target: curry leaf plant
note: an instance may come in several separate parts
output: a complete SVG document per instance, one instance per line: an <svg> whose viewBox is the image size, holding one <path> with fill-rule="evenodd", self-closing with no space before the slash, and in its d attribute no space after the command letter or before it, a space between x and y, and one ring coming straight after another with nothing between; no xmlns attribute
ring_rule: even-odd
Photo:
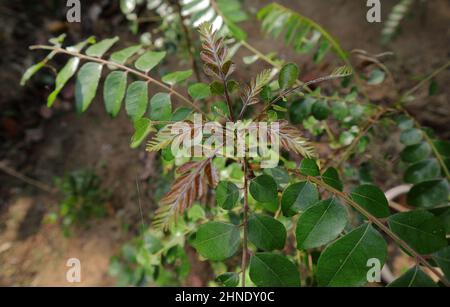
<svg viewBox="0 0 450 307"><path fill-rule="evenodd" d="M408 211L396 213L381 188L373 182L350 183L343 179L342 166L358 149L374 123L392 110L374 108L368 103L371 122L357 126L358 131L350 137L343 135L343 151L339 158L325 157L300 124L314 124L303 120L312 115L317 122L324 121L333 112L345 122L363 111L361 106L352 108L353 115L337 113L349 111L334 106L341 98L326 96L310 88L327 82L333 86L351 77L355 71L349 65L348 55L324 29L314 22L279 5L270 5L258 14L264 31L277 38L284 31L288 43L299 52L313 52L313 60L319 62L332 50L344 64L315 79L305 82L299 80L302 73L295 62L275 63L280 69L263 70L245 80L238 80L232 51L221 31L216 31L212 23L206 22L198 26L204 82L193 80L193 70L186 67L162 74L160 68L168 56L164 50L149 50L139 45L113 49L119 40L112 38L96 42L91 38L74 46L63 46L63 38L52 40L50 45L31 46L32 50L46 50L49 54L25 73L23 83L56 56L66 55L67 61L57 75L53 92L48 96L48 106L52 106L65 85L75 78L75 108L80 113L87 112L97 96L103 96L106 113L113 117L124 111L135 130L130 146L137 149L147 140L146 151L159 152L165 166L174 169L174 179L159 198L159 208L152 213L152 224L141 236L124 247L121 256L113 259L110 270L124 284L163 284L188 275L189 262L185 247L193 247L201 260L207 261L215 270L211 285L277 287L324 286L363 286L370 282L368 273L374 260L382 267L389 259L387 244L392 242L416 261L415 266L389 285L409 285L448 285L448 266L448 144L437 140L408 117L398 124L403 133L400 139L405 146L401 158L410 165L405 173L405 181L415 185L407 195ZM265 169L263 157L251 155L252 146L246 148L243 155L218 153L223 147L210 143L205 135L197 133L194 127L217 123L241 124L247 127L260 122L279 127L274 131L279 142L279 152L269 149L278 159L278 163ZM175 150L181 140L191 140L188 156L178 156ZM222 18L243 46L245 41L231 22ZM255 136L245 129L243 139L250 145ZM359 94L352 91L347 94L346 102L354 101ZM123 1L123 10L133 11L132 2ZM213 6L216 18L221 16L220 7ZM202 155L191 155L196 150L201 150ZM257 138L272 138L268 133ZM286 102L291 103L291 110L286 109ZM187 129L179 129L180 122Z"/></svg>

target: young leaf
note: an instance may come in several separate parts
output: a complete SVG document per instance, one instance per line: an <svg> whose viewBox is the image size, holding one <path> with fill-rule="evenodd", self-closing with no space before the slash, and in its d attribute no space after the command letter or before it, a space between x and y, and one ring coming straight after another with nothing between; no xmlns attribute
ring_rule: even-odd
<svg viewBox="0 0 450 307"><path fill-rule="evenodd" d="M245 85L243 95L242 93L241 97L243 103L243 106L246 107L258 103L259 99L259 95L262 89L270 80L270 78L271 70L265 70L263 71L257 75L256 79L252 80L250 84L251 85Z"/></svg>
<svg viewBox="0 0 450 307"><path fill-rule="evenodd" d="M312 177L320 176L320 172L315 160L306 158L301 161L300 170L301 173L308 176L314 176Z"/></svg>
<svg viewBox="0 0 450 307"><path fill-rule="evenodd" d="M239 189L234 183L227 181L223 181L218 184L216 191L216 200L218 205L222 208L226 210L230 210L235 206L239 199L240 195Z"/></svg>
<svg viewBox="0 0 450 307"><path fill-rule="evenodd" d="M320 247L328 243L337 238L344 229L347 223L347 214L345 209L335 198L323 201L322 201L306 210L299 218L297 224L296 232L297 248L300 249L311 249Z"/></svg>
<svg viewBox="0 0 450 307"><path fill-rule="evenodd" d="M146 118L141 118L134 123L135 132L132 138L130 146L132 149L139 147L142 142L143 142L150 132L155 131L155 129L153 128L150 120Z"/></svg>
<svg viewBox="0 0 450 307"><path fill-rule="evenodd" d="M415 184L425 181L439 178L441 174L441 169L439 163L436 159L428 159L416 163L410 166L405 172L404 177L404 181L408 183Z"/></svg>
<svg viewBox="0 0 450 307"><path fill-rule="evenodd" d="M172 106L170 98L170 95L167 93L157 93L151 98L150 103L150 109L149 113L150 119L154 120L155 121L167 121L171 120L172 114Z"/></svg>
<svg viewBox="0 0 450 307"><path fill-rule="evenodd" d="M93 45L86 50L86 54L89 56L93 57L97 57L101 58L119 39L118 37L113 37L115 38L105 39Z"/></svg>
<svg viewBox="0 0 450 307"><path fill-rule="evenodd" d="M103 95L104 97L105 107L108 114L113 117L116 117L120 110L122 101L123 101L125 95L127 83L127 73L120 71L112 71L107 77L105 81Z"/></svg>
<svg viewBox="0 0 450 307"><path fill-rule="evenodd" d="M339 175L336 169L332 167L330 167L323 173L322 178L323 181L330 186L340 191L343 191L343 184L339 177Z"/></svg>
<svg viewBox="0 0 450 307"><path fill-rule="evenodd" d="M390 215L389 206L388 202L383 192L376 186L367 184L356 187L350 194L351 198L370 213L379 218L383 218Z"/></svg>
<svg viewBox="0 0 450 307"><path fill-rule="evenodd" d="M440 180L433 180L420 183L416 185L408 192L407 197L407 203L412 206L424 208L432 208L439 205L447 203L449 196L450 190L448 181L444 179Z"/></svg>
<svg viewBox="0 0 450 307"><path fill-rule="evenodd" d="M208 84L202 83L196 83L194 84L189 86L188 91L189 95L195 100L199 100L207 98L211 96L211 92L210 87Z"/></svg>
<svg viewBox="0 0 450 307"><path fill-rule="evenodd" d="M277 202L278 196L277 185L273 178L267 175L262 175L255 178L251 181L249 190L253 198L259 202L264 203L272 203Z"/></svg>
<svg viewBox="0 0 450 307"><path fill-rule="evenodd" d="M239 227L235 225L219 222L209 222L200 226L196 234L196 237L194 242L194 246L200 255L212 261L221 261L231 257L238 251L240 243L240 238Z"/></svg>
<svg viewBox="0 0 450 307"><path fill-rule="evenodd" d="M275 219L269 216L258 214L251 214L248 220L248 237L251 242L259 249L266 251L271 251L276 249L281 250L283 249L285 244L286 238L286 230L283 224Z"/></svg>
<svg viewBox="0 0 450 307"><path fill-rule="evenodd" d="M127 91L125 101L125 105L126 111L129 117L134 121L142 117L145 113L147 109L148 97L148 86L147 82L143 81L136 81L131 83Z"/></svg>
<svg viewBox="0 0 450 307"><path fill-rule="evenodd" d="M415 266L409 270L404 274L394 281L387 285L387 287L438 287L431 278L421 270L419 266Z"/></svg>
<svg viewBox="0 0 450 307"><path fill-rule="evenodd" d="M281 70L280 72L278 81L280 89L287 89L293 86L299 76L299 69L297 65L292 63L287 63L289 64L284 65Z"/></svg>
<svg viewBox="0 0 450 307"><path fill-rule="evenodd" d="M289 260L285 256L269 253L257 253L250 258L249 273L250 278L256 286L263 287L300 287L300 276L296 265Z"/></svg>
<svg viewBox="0 0 450 307"><path fill-rule="evenodd" d="M58 74L56 78L55 85L55 90L48 96L47 103L47 107L51 107L60 91L62 90L65 85L69 80L75 73L77 69L80 62L80 58L71 58Z"/></svg>
<svg viewBox="0 0 450 307"><path fill-rule="evenodd" d="M421 254L427 254L435 252L447 246L445 235L445 229L440 220L432 214L424 210L417 210L408 212L395 214L388 219L389 226L393 232L410 245L416 251Z"/></svg>
<svg viewBox="0 0 450 307"><path fill-rule="evenodd" d="M280 144L284 149L295 153L306 158L312 158L317 156L315 149L302 135L300 131L296 128L292 126L286 121L280 121L279 124L278 136L279 138Z"/></svg>
<svg viewBox="0 0 450 307"><path fill-rule="evenodd" d="M425 142L423 142L418 144L409 146L405 148L401 154L401 159L405 162L412 163L417 162L423 160L428 157L431 153L431 148L429 144Z"/></svg>
<svg viewBox="0 0 450 307"><path fill-rule="evenodd" d="M319 194L316 186L308 182L301 182L290 185L286 188L282 195L281 202L281 206L283 215L288 217L296 214L301 211L304 211L319 201Z"/></svg>
<svg viewBox="0 0 450 307"><path fill-rule="evenodd" d="M94 98L96 94L97 89L100 78L101 77L102 65L96 63L88 62L83 65L80 69L77 76L76 87L75 92L76 104L76 108L79 114L86 111Z"/></svg>
<svg viewBox="0 0 450 307"><path fill-rule="evenodd" d="M226 287L236 287L239 283L240 277L239 279L239 274L234 272L228 272L223 274L222 274L217 277L216 280L217 281L224 285Z"/></svg>
<svg viewBox="0 0 450 307"><path fill-rule="evenodd" d="M179 71L167 74L168 75L163 76L162 81L172 86L183 81L184 81L190 77L191 77L192 73L192 70L186 70L184 71Z"/></svg>
<svg viewBox="0 0 450 307"><path fill-rule="evenodd" d="M146 51L143 55L139 57L135 63L135 67L138 69L147 73L162 61L166 55L166 52Z"/></svg>
<svg viewBox="0 0 450 307"><path fill-rule="evenodd" d="M130 57L131 57L135 54L140 50L142 46L140 45L134 45L136 46L131 46L113 53L112 53L110 58L112 61L122 65L126 63Z"/></svg>
<svg viewBox="0 0 450 307"><path fill-rule="evenodd" d="M382 267L387 257L387 245L382 236L368 223L359 227L330 245L323 251L318 261L317 274L318 282L320 286L332 286L336 287L343 286L361 286L367 283L367 271L368 273L367 261L371 258L379 259Z"/></svg>

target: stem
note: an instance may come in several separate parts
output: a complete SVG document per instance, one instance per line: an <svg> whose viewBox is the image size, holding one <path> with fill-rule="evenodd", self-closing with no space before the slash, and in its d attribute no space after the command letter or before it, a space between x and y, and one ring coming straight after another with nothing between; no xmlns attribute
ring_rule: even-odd
<svg viewBox="0 0 450 307"><path fill-rule="evenodd" d="M384 233L390 237L399 245L410 254L419 262L426 267L435 275L439 278L439 279L445 286L450 287L450 282L437 270L421 255L412 248L403 240L394 233L380 220L374 216L354 201L346 194L330 186L317 178L308 176L306 180L313 182L327 190L332 193L338 196L360 213L365 216L368 220L379 227ZM296 174L297 172L295 169L294 171Z"/></svg>
<svg viewBox="0 0 450 307"><path fill-rule="evenodd" d="M244 202L243 221L243 225L244 229L243 234L243 239L242 262L242 268L241 266L242 274L242 287L245 287L245 279L246 275L245 275L247 263L248 253L248 212L249 208L248 203L248 168L247 161L244 157L243 163L244 173Z"/></svg>
<svg viewBox="0 0 450 307"><path fill-rule="evenodd" d="M124 65L102 59L81 54L77 52L72 52L67 50L60 47L53 46L37 45L33 45L35 46L30 46L30 50L35 50L39 49L46 50L52 50L58 53L66 54L71 56L90 61L100 63L104 65L109 65L120 69L140 77L146 80L150 83L154 83L171 94L181 99L184 103L188 105L194 109L198 112L206 116L206 114L194 103L172 88L153 78L145 74Z"/></svg>
<svg viewBox="0 0 450 307"><path fill-rule="evenodd" d="M184 33L185 38L188 51L191 62L191 65L194 71L194 73L198 82L201 82L201 78L197 64L194 54L194 50L192 45L191 38L189 30L186 26L185 22L185 18L182 14L182 8L180 2L180 0L176 0L178 1L175 1L175 6L177 7L178 13L180 20L181 26Z"/></svg>
<svg viewBox="0 0 450 307"><path fill-rule="evenodd" d="M16 178L39 189L46 192L52 194L56 194L57 190L41 182L34 179L28 177L3 164L4 163L0 163L0 170L11 176Z"/></svg>

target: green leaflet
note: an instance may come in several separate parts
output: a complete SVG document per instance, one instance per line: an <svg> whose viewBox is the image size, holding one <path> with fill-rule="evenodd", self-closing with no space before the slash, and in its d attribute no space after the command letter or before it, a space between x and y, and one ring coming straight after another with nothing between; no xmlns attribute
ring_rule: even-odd
<svg viewBox="0 0 450 307"><path fill-rule="evenodd" d="M113 53L112 53L110 58L112 61L122 65L126 63L130 57L131 57L135 54L141 49L141 45L134 45L136 46L131 46Z"/></svg>
<svg viewBox="0 0 450 307"><path fill-rule="evenodd" d="M282 250L284 247L286 239L286 230L283 224L275 219L269 216L258 214L251 214L248 220L248 237L251 242L259 249L266 251L271 251L277 249Z"/></svg>
<svg viewBox="0 0 450 307"><path fill-rule="evenodd" d="M240 195L239 189L238 188L234 183L227 181L223 181L218 184L218 185L216 189L216 200L218 205L222 208L226 210L230 210L235 206L239 199Z"/></svg>
<svg viewBox="0 0 450 307"><path fill-rule="evenodd" d="M367 263L369 259L374 258L380 261L381 267L384 263L387 256L387 246L382 236L369 224L364 224L328 246L322 253L318 261L317 275L319 286L361 286L367 283L367 276L368 268Z"/></svg>
<svg viewBox="0 0 450 307"><path fill-rule="evenodd" d="M135 63L135 67L138 69L147 73L162 61L166 55L166 52L147 51L141 56L138 59Z"/></svg>
<svg viewBox="0 0 450 307"><path fill-rule="evenodd" d="M262 175L255 178L251 181L249 189L251 194L253 198L259 202L264 203L270 203L277 202L278 196L277 188L277 184L271 176L267 175Z"/></svg>
<svg viewBox="0 0 450 307"><path fill-rule="evenodd" d="M410 166L405 172L404 177L404 181L408 183L415 184L425 181L439 178L441 174L441 168L438 161L435 159L428 159L416 163Z"/></svg>
<svg viewBox="0 0 450 307"><path fill-rule="evenodd" d="M195 100L199 100L207 98L211 96L211 92L210 87L208 84L202 83L196 83L189 86L188 91L189 95Z"/></svg>
<svg viewBox="0 0 450 307"><path fill-rule="evenodd" d="M71 58L61 70L58 74L56 78L55 85L55 90L48 96L47 103L47 107L51 107L53 104L57 96L66 84L72 77L76 72L77 71L80 60L79 58Z"/></svg>
<svg viewBox="0 0 450 307"><path fill-rule="evenodd" d="M312 177L319 176L320 176L320 172L315 160L306 158L301 161L300 170L301 173L308 176L314 176Z"/></svg>
<svg viewBox="0 0 450 307"><path fill-rule="evenodd" d="M148 98L148 86L147 82L141 81L132 82L128 88L126 95L125 102L126 111L129 117L134 121L142 117L145 113L147 108Z"/></svg>
<svg viewBox="0 0 450 307"><path fill-rule="evenodd" d="M260 287L300 287L300 276L296 265L284 256L270 253L257 253L250 258L249 275L254 284Z"/></svg>
<svg viewBox="0 0 450 307"><path fill-rule="evenodd" d="M431 148L429 144L425 142L423 142L418 144L409 146L405 148L401 154L401 159L405 162L412 163L417 162L423 160L428 157L431 153Z"/></svg>
<svg viewBox="0 0 450 307"><path fill-rule="evenodd" d="M77 112L81 113L86 111L90 105L96 94L103 66L101 64L90 62L83 65L78 72L75 91L76 105Z"/></svg>
<svg viewBox="0 0 450 307"><path fill-rule="evenodd" d="M187 70L183 71L179 71L171 73L168 74L162 77L162 80L163 82L172 86L176 84L184 81L190 77L191 77L192 73L192 70Z"/></svg>
<svg viewBox="0 0 450 307"><path fill-rule="evenodd" d="M118 71L112 71L107 77L105 81L103 92L105 107L108 114L113 117L116 117L120 110L122 101L123 101L125 95L127 83L127 76L126 72Z"/></svg>
<svg viewBox="0 0 450 307"><path fill-rule="evenodd" d="M284 65L281 70L280 72L278 81L280 89L286 89L290 88L294 85L298 78L299 74L299 69L297 65L292 63L287 63L289 64Z"/></svg>
<svg viewBox="0 0 450 307"><path fill-rule="evenodd" d="M142 142L143 142L150 132L155 131L156 131L153 127L150 120L146 118L141 118L134 123L135 132L133 136L132 137L130 147L134 149L135 148L139 147Z"/></svg>
<svg viewBox="0 0 450 307"><path fill-rule="evenodd" d="M239 250L240 240L239 227L235 225L219 222L209 222L200 226L196 234L194 245L200 255L210 260L217 261L222 261L234 255Z"/></svg>
<svg viewBox="0 0 450 307"><path fill-rule="evenodd" d="M445 236L445 229L440 220L432 214L424 210L417 210L408 212L395 214L388 218L389 228L416 251L421 254L427 254L435 252L447 246L447 242Z"/></svg>
<svg viewBox="0 0 450 307"><path fill-rule="evenodd" d="M421 270L419 266L415 266L409 270L404 274L397 279L390 283L387 287L438 287L431 278Z"/></svg>
<svg viewBox="0 0 450 307"><path fill-rule="evenodd" d="M136 0L120 0L120 6L121 10L124 14L128 14L134 11L134 10L136 6Z"/></svg>
<svg viewBox="0 0 450 307"><path fill-rule="evenodd" d="M335 198L323 201L322 201L306 210L299 218L297 224L296 232L297 248L300 249L310 249L320 247L330 242L338 237L338 236L344 229L347 224L347 214L345 209Z"/></svg>
<svg viewBox="0 0 450 307"><path fill-rule="evenodd" d="M234 272L229 272L222 274L217 277L216 280L221 283L226 287L236 287L239 283L239 281L240 279L238 274Z"/></svg>
<svg viewBox="0 0 450 307"><path fill-rule="evenodd" d="M388 202L383 192L377 187L373 185L366 184L359 186L352 190L350 195L352 199L370 213L379 218L383 218L390 215L389 206Z"/></svg>
<svg viewBox="0 0 450 307"><path fill-rule="evenodd" d="M448 246L441 250L440 250L432 255L433 259L437 263L444 273L448 280L450 277L450 246Z"/></svg>
<svg viewBox="0 0 450 307"><path fill-rule="evenodd" d="M281 206L283 215L288 217L296 214L301 211L304 211L319 201L319 194L316 186L311 183L307 182L300 182L291 185L286 188L282 195L281 202Z"/></svg>
<svg viewBox="0 0 450 307"><path fill-rule="evenodd" d="M105 39L91 46L86 50L86 54L89 56L93 57L97 57L101 58L119 39L117 36L109 39Z"/></svg>
<svg viewBox="0 0 450 307"><path fill-rule="evenodd" d="M149 113L150 119L154 120L155 121L167 121L171 120L172 114L172 106L170 98L170 95L167 93L157 93L151 98L150 103L150 109Z"/></svg>
<svg viewBox="0 0 450 307"><path fill-rule="evenodd" d="M330 167L323 173L322 178L323 181L330 186L336 189L336 190L343 191L343 184L339 177L339 175L336 169L331 167Z"/></svg>
<svg viewBox="0 0 450 307"><path fill-rule="evenodd" d="M419 129L413 128L405 130L401 133L400 138L400 142L405 145L408 146L419 144L422 141L423 137L423 132Z"/></svg>
<svg viewBox="0 0 450 307"><path fill-rule="evenodd" d="M450 190L448 181L445 179L439 180L434 180L422 182L416 185L408 192L407 197L407 203L412 206L429 209L437 206L442 204L446 204L449 196Z"/></svg>

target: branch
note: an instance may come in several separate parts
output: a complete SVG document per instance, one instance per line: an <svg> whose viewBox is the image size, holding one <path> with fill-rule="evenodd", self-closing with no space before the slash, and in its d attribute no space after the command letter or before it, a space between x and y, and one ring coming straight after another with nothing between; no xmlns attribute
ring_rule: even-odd
<svg viewBox="0 0 450 307"><path fill-rule="evenodd" d="M150 83L154 83L171 94L181 99L184 103L188 105L198 112L206 116L206 115L196 104L185 97L181 94L170 87L155 79L145 74L138 71L127 66L110 61L99 58L89 56L76 52L69 51L63 48L54 46L34 45L35 46L30 46L30 50L36 50L40 49L45 50L52 50L58 53L66 54L75 57L86 60L103 64L103 65L112 66L140 77Z"/></svg>

